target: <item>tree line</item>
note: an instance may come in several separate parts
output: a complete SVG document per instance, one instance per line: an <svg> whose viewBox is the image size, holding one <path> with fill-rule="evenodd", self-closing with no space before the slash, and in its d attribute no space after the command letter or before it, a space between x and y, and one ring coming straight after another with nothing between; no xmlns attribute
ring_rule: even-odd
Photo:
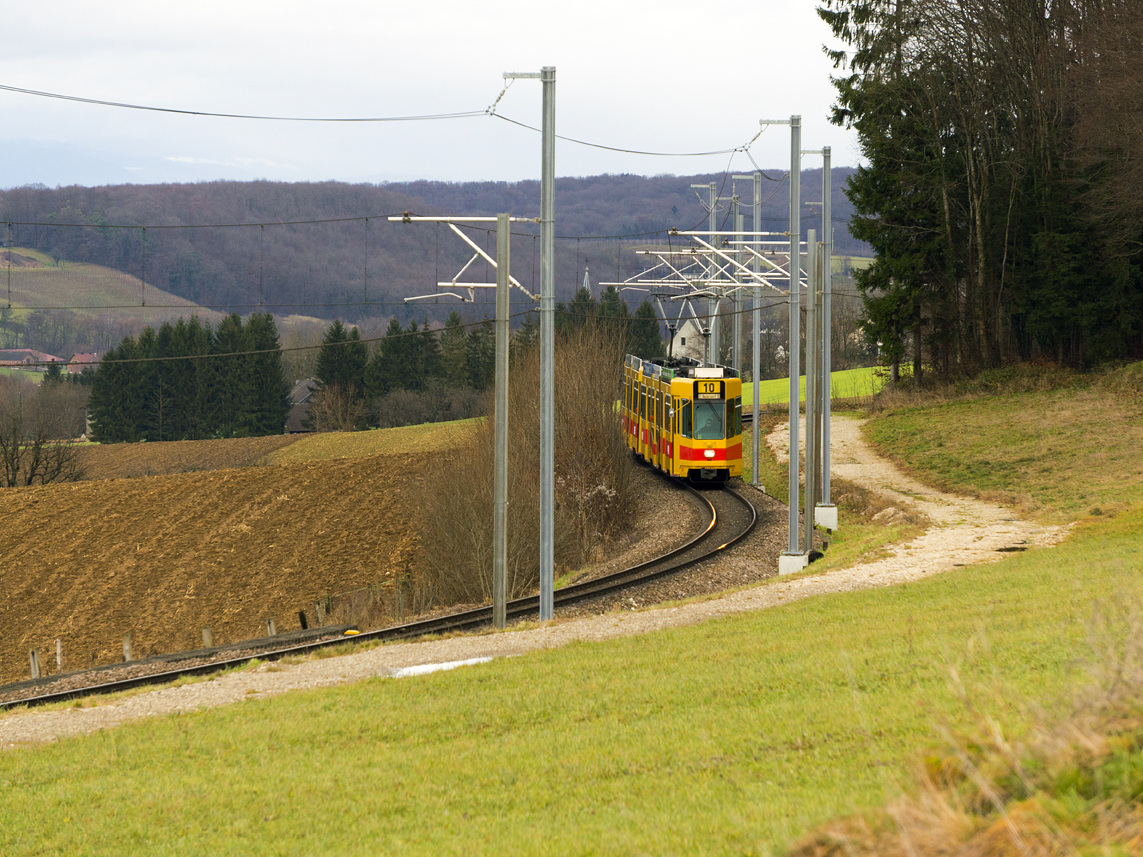
<svg viewBox="0 0 1143 857"><path fill-rule="evenodd" d="M929 365L946 377L1017 360L1048 359L1075 366L1143 356L1143 205L1143 142L1136 103L1143 86L1143 7L1134 0L825 0L818 12L846 47L831 53L840 70L834 121L857 130L865 163L849 180L853 235L873 246L877 261L855 277L865 301L866 333L890 363L912 355L917 372Z"/></svg>
<svg viewBox="0 0 1143 857"><path fill-rule="evenodd" d="M438 332L425 319L420 325L414 318L406 328L394 317L371 354L357 328L336 320L325 331L314 376L319 386L311 412L311 427L320 430L350 430L370 425L383 427L464 418L478 414L484 407L483 394L494 385L495 331L491 319L467 327L454 309ZM608 286L597 301L587 288L581 288L569 304L557 303L555 317L556 333L564 336L588 326L599 326L634 353L649 358L663 355L664 349L655 309L645 300L633 316L614 287ZM538 340L538 321L529 312L511 338L512 356L525 351Z"/></svg>
<svg viewBox="0 0 1143 857"><path fill-rule="evenodd" d="M242 437L283 433L285 428L291 386L284 374L278 332L271 313L253 313L245 322L234 312L213 326L194 317L164 324L157 330L147 326L137 337L127 336L118 346L106 352L91 380L89 410L94 440L102 443Z"/></svg>

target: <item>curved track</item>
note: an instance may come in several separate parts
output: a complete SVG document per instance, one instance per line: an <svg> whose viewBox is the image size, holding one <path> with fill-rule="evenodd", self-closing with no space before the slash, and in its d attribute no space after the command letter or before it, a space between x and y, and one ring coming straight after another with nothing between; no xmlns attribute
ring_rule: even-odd
<svg viewBox="0 0 1143 857"><path fill-rule="evenodd" d="M3 691L27 690L27 696L0 702L0 709L21 705L33 705L169 682L184 676L216 672L258 659L273 660L292 655L304 655L326 647L365 640L386 641L413 638L430 634L472 630L492 624L492 605L361 633L345 636L346 628L327 628L241 643L213 650L169 655L134 664L119 664L88 671L92 683L53 692L52 687L63 679L57 676L7 686ZM754 528L758 513L750 501L728 486L701 490L682 485L703 514L702 531L685 544L647 562L600 577L565 586L554 593L554 603L557 608L608 596L705 561L745 537ZM539 616L539 595L509 601L506 610L510 622ZM101 682L98 675L137 668L140 674Z"/></svg>

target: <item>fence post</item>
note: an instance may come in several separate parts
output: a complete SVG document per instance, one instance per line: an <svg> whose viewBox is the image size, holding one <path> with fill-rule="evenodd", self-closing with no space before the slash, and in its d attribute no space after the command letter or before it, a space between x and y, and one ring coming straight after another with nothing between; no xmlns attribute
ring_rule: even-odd
<svg viewBox="0 0 1143 857"><path fill-rule="evenodd" d="M34 649L30 649L30 659L31 679L37 679L41 677L39 660L37 651Z"/></svg>
<svg viewBox="0 0 1143 857"><path fill-rule="evenodd" d="M57 638L56 643L56 651L57 671L62 673L62 640Z"/></svg>

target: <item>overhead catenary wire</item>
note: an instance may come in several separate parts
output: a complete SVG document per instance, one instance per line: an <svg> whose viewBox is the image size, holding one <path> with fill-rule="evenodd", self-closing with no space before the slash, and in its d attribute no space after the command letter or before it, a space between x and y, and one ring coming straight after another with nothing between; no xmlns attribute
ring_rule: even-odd
<svg viewBox="0 0 1143 857"><path fill-rule="evenodd" d="M380 116L346 116L336 117L275 115L213 111L140 104L122 101L81 96L0 84L0 91L96 106L197 117L257 121L315 123L394 123L432 121L490 117L538 133L541 129L497 112L497 107L511 85L510 79L492 104L483 109L406 115ZM669 152L636 149L599 143L564 135L556 135L557 139L582 146L620 153L651 157L704 157L741 152L749 153L749 148L764 131L764 126L746 143L733 147L701 151Z"/></svg>
<svg viewBox="0 0 1143 857"><path fill-rule="evenodd" d="M184 115L197 117L282 122L344 123L384 123L429 121L478 117L489 115L489 108L474 110L398 116L385 116L331 117L270 115L219 112L139 104L50 92L0 84L0 90L19 94L91 105L150 112Z"/></svg>

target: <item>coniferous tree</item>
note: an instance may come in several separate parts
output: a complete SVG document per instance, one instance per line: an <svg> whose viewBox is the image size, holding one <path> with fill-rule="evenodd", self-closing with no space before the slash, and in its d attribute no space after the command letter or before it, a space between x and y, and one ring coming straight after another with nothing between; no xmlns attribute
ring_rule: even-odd
<svg viewBox="0 0 1143 857"><path fill-rule="evenodd" d="M212 378L210 386L214 400L215 428L220 437L235 437L244 435L241 418L244 404L249 398L247 388L252 382L248 375L244 354L247 350L247 335L240 317L237 313L231 313L218 324L213 341L215 357L209 362Z"/></svg>
<svg viewBox="0 0 1143 857"><path fill-rule="evenodd" d="M567 305L557 303L554 328L561 333L576 329L582 328L597 317L599 308L594 297L586 287L581 286L575 293L571 302Z"/></svg>
<svg viewBox="0 0 1143 857"><path fill-rule="evenodd" d="M468 385L477 390L486 390L494 384L495 360L495 330L493 321L486 317L481 324L470 331L466 343L466 358Z"/></svg>
<svg viewBox="0 0 1143 857"><path fill-rule="evenodd" d="M439 340L442 379L449 387L462 387L467 385L466 354L466 342L467 336L460 314L454 310L449 314Z"/></svg>
<svg viewBox="0 0 1143 857"><path fill-rule="evenodd" d="M442 355L440 345L436 335L431 329L426 316L419 334L415 320L411 321L409 330L413 354L413 362L405 389L423 391L435 379L439 378L442 370Z"/></svg>
<svg viewBox="0 0 1143 857"><path fill-rule="evenodd" d="M347 329L338 318L333 322L323 338L322 346L319 352L315 377L325 387L340 385L345 392L355 391L355 396L363 396L365 388L365 369L368 362L368 353L356 327Z"/></svg>
<svg viewBox="0 0 1143 857"><path fill-rule="evenodd" d="M629 332L628 347L629 352L644 359L655 359L665 356L665 351L661 334L661 328L659 319L655 309L650 302L645 300L638 308L628 328Z"/></svg>
<svg viewBox="0 0 1143 857"><path fill-rule="evenodd" d="M367 366L365 384L368 398L372 399L401 388L402 381L407 365L407 343L400 322L394 317L390 321L384 336L378 344Z"/></svg>
<svg viewBox="0 0 1143 857"><path fill-rule="evenodd" d="M539 337L539 324L533 313L529 312L525 316L513 339L513 347L521 352L525 351L532 346L538 343Z"/></svg>
<svg viewBox="0 0 1143 857"><path fill-rule="evenodd" d="M600 298L598 309L598 317L604 325L607 333L613 333L623 341L625 350L629 335L630 313L626 303L614 285L608 285L603 291Z"/></svg>
<svg viewBox="0 0 1143 857"><path fill-rule="evenodd" d="M160 387L159 371L154 358L160 355L158 338L153 328L147 326L139 335L133 356L134 362L127 364L127 381L124 391L126 400L132 405L130 441L140 441L170 439L160 437L161 410L164 402Z"/></svg>
<svg viewBox="0 0 1143 857"><path fill-rule="evenodd" d="M279 337L272 313L255 313L247 320L245 332L247 355L244 391L246 395L240 423L245 433L256 436L278 434L284 431L289 408L290 385L283 368Z"/></svg>

